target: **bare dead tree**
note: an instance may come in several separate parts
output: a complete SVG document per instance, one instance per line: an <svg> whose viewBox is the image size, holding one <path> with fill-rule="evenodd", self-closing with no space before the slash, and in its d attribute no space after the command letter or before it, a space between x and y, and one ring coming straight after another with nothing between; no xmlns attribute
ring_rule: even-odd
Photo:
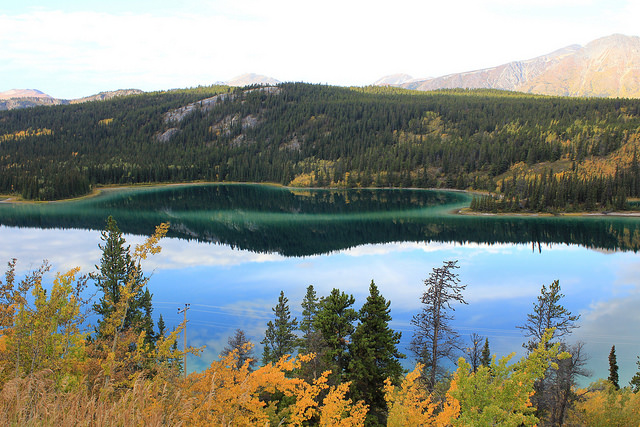
<svg viewBox="0 0 640 427"><path fill-rule="evenodd" d="M468 361L472 368L473 372L476 372L478 368L482 363L482 355L485 339L485 338L476 333L472 333L470 336L470 345L464 349Z"/></svg>
<svg viewBox="0 0 640 427"><path fill-rule="evenodd" d="M588 377L592 373L585 368L589 357L584 350L584 342L578 342L570 345L563 343L560 344L560 351L569 353L572 357L565 359L557 360L558 369L550 369L545 377L542 381L546 382L546 393L539 397L541 401L537 402L540 408L544 409L546 414L546 420L550 425L557 426L562 426L568 409L578 397L576 394L576 385L579 377ZM538 398L534 396L534 401Z"/></svg>
<svg viewBox="0 0 640 427"><path fill-rule="evenodd" d="M241 329L236 329L236 330L233 336L228 337L228 345L224 347L221 355L225 356L236 350L237 354L236 368L240 368L244 363L248 361L250 370L253 370L256 364L256 360L253 354L253 347L248 345L252 343L250 341L246 336L245 332Z"/></svg>

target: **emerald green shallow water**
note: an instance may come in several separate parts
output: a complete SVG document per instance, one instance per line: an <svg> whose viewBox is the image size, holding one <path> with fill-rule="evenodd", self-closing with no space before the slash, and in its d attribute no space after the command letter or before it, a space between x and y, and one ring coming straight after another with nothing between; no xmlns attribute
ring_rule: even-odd
<svg viewBox="0 0 640 427"><path fill-rule="evenodd" d="M453 211L469 204L470 196L466 193L417 190L300 190L258 185L218 185L212 184L138 188L105 191L97 197L70 202L35 204L0 204L0 224L9 226L51 228L102 229L107 215L114 215L123 231L134 234L148 234L161 222L171 222L170 236L224 244L237 248L258 252L297 256L319 254L366 244L404 241L421 242L531 243L535 244L552 243L578 244L586 247L611 250L637 251L640 246L640 221L634 218L582 217L509 217L452 215Z"/></svg>
<svg viewBox="0 0 640 427"><path fill-rule="evenodd" d="M208 345L203 357L188 362L193 369L205 368L239 327L258 345L281 289L285 291L295 316L307 286L312 283L321 297L335 287L355 295L357 308L365 300L371 279L392 303L393 327L403 333L402 347L411 339L410 317L420 309L419 299L425 279L433 268L452 258L459 260L461 280L468 285L464 295L469 304L456 309L456 326L464 337L473 332L489 337L492 350L500 355L520 350L524 339L516 326L523 323L542 286L559 278L568 310L581 315L580 326L571 339L586 341L595 377L607 377L607 358L611 345L616 345L622 384L632 376L640 346L636 325L640 324L640 219L615 217L510 217L457 215L450 213L470 204L470 196L464 193L416 190L294 190L272 186L215 184L136 188L106 191L97 197L62 203L20 204L0 203L0 263L16 257L22 274L48 259L56 271L78 266L88 274L100 260L100 232L108 215L114 215L130 244L140 243L160 222L171 222L170 236L162 242L163 252L144 263L154 298L154 316L161 314L169 325L179 323L178 308L190 302L189 341L195 345Z"/></svg>

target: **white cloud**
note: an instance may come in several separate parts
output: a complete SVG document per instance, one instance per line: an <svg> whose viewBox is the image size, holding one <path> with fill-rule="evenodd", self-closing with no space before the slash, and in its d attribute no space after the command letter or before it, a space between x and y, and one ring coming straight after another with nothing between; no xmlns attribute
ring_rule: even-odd
<svg viewBox="0 0 640 427"><path fill-rule="evenodd" d="M486 67L518 59L527 59L573 43L583 43L614 32L636 33L635 18L639 11L636 2L618 2L606 7L600 1L580 2L572 0L517 3L495 0L484 2L465 0L434 2L402 0L396 2L328 0L320 3L279 0L269 2L244 1L193 2L140 12L121 13L84 10L29 9L27 13L0 15L0 42L3 47L2 83L15 87L38 87L60 97L75 97L103 90L125 87L136 87L147 90L210 84L247 72L266 74L281 80L317 82L335 84L367 84L386 74L404 71L419 78Z"/></svg>
<svg viewBox="0 0 640 427"><path fill-rule="evenodd" d="M100 263L101 251L98 246L101 242L99 231L81 230L39 229L20 228L0 226L0 262L7 262L15 257L18 261L17 270L23 273L38 267L46 258L54 271L66 271L75 267L80 267L82 272L86 273L95 270L95 265ZM162 250L159 254L149 258L143 262L143 271L163 269L181 269L200 266L234 266L249 263L278 262L287 258L276 254L263 254L233 249L227 246L167 238L160 242ZM127 243L132 249L145 241L145 236L124 234Z"/></svg>
<svg viewBox="0 0 640 427"><path fill-rule="evenodd" d="M80 267L83 273L90 272L99 261L101 253L98 247L100 233L74 230L63 230L29 229L0 226L0 262L6 262L13 258L17 259L17 273L23 274L36 268L41 264L43 260L48 260L54 271L66 271L75 267Z"/></svg>
<svg viewBox="0 0 640 427"><path fill-rule="evenodd" d="M580 326L572 335L572 339L585 341L586 345L586 350L590 357L589 365L594 371L594 378L606 378L608 374L608 355L612 345L616 345L616 354L619 367L620 384L625 386L637 370L636 360L639 355L638 348L638 331L637 327L640 323L640 312L638 308L640 304L640 292L637 291L624 297L600 301L593 304L587 309L581 312Z"/></svg>
<svg viewBox="0 0 640 427"><path fill-rule="evenodd" d="M227 246L207 243L201 243L176 239L164 239L160 244L163 249L161 253L147 261L149 268L167 269L184 268L200 266L230 266L248 263L277 262L286 258L276 254L265 254L242 250L233 249Z"/></svg>

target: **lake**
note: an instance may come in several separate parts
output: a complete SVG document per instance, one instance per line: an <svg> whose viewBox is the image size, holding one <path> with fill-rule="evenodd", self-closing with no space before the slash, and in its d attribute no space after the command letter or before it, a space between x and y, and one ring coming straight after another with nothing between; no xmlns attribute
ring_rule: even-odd
<svg viewBox="0 0 640 427"><path fill-rule="evenodd" d="M464 295L468 305L456 307L455 325L464 339L474 332L489 338L492 353L502 356L514 351L522 356L524 338L516 326L523 324L543 286L560 279L565 307L582 318L569 341L584 340L594 378L607 378L610 346L616 345L621 385L627 383L637 368L635 363L640 351L640 281L640 218L610 217L512 217L455 215L451 212L470 204L468 193L415 190L296 190L272 186L241 184L200 184L106 190L96 197L61 203L16 204L0 203L0 262L17 258L19 274L35 268L46 258L57 272L79 265L85 273L93 271L100 258L100 233L109 214L115 217L129 244L141 243L159 222L171 222L170 234L162 242L163 251L142 264L150 280L155 319L161 314L168 326L177 324L183 317L176 312L186 303L190 303L188 331L189 345L208 346L200 358L188 359L189 370L202 370L217 356L237 327L243 329L256 345L255 355L261 356L260 343L281 289L286 293L293 314L300 317L300 303L309 284L313 284L319 296L328 295L333 287L354 295L358 309L367 297L369 283L374 279L382 294L391 301L392 327L403 333L401 346L406 346L411 338L410 318L421 309L419 298L424 289L423 280L446 260L458 260L460 278L467 287Z"/></svg>

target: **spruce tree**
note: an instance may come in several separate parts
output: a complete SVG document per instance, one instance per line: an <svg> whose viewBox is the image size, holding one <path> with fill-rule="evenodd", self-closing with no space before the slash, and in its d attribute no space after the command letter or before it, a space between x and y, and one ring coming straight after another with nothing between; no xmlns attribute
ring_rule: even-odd
<svg viewBox="0 0 640 427"><path fill-rule="evenodd" d="M281 291L276 307L272 308L275 316L274 321L269 321L265 333L265 339L260 342L264 345L263 358L263 364L271 363L275 363L283 356L287 354L291 355L295 352L297 345L297 338L294 332L297 328L297 318L291 319L290 310L288 304L288 299L284 296L284 292Z"/></svg>
<svg viewBox="0 0 640 427"><path fill-rule="evenodd" d="M162 314L160 314L157 324L157 331L158 329L157 336L158 338L163 337L165 337L166 326L164 321L163 318Z"/></svg>
<svg viewBox="0 0 640 427"><path fill-rule="evenodd" d="M490 366L491 362L491 355L490 351L488 338L485 338L485 342L482 351L480 363L481 363L481 366Z"/></svg>
<svg viewBox="0 0 640 427"><path fill-rule="evenodd" d="M638 370L634 375L630 381L630 386L634 393L636 393L640 392L640 356L639 356L637 361L636 362L638 369Z"/></svg>
<svg viewBox="0 0 640 427"><path fill-rule="evenodd" d="M319 307L319 302L313 285L309 285L305 296L302 302L302 318L299 329L302 333L299 346L299 353L304 354L314 353L315 357L310 362L303 365L299 373L300 377L305 379L310 382L316 379L325 370L330 368L323 362L326 345L321 332L316 327L316 318Z"/></svg>
<svg viewBox="0 0 640 427"><path fill-rule="evenodd" d="M387 404L385 400L384 385L385 379L390 378L392 382L397 383L402 373L402 369L399 359L406 357L398 351L397 346L400 341L401 333L393 331L388 325L391 320L390 309L390 302L385 300L372 279L369 289L370 293L359 312L358 317L360 321L352 335L352 341L349 347L351 358L350 358L348 378L352 381L351 393L354 400L362 400L369 405L369 411L367 415L366 425L386 425L387 411Z"/></svg>
<svg viewBox="0 0 640 427"><path fill-rule="evenodd" d="M311 341L312 337L316 331L314 325L314 323L318 308L318 302L315 290L313 285L309 285L305 296L302 302L302 317L299 329L303 334L300 347L302 352L310 352L314 351L312 348Z"/></svg>
<svg viewBox="0 0 640 427"><path fill-rule="evenodd" d="M333 384L341 383L344 378L349 362L349 350L348 345L351 335L354 331L354 326L353 322L357 319L357 313L352 307L355 301L354 297L334 288L330 295L321 299L315 321L315 327L322 335L325 347L322 357L322 361L332 372L330 377Z"/></svg>
<svg viewBox="0 0 640 427"><path fill-rule="evenodd" d="M152 315L153 308L151 303L152 295L147 287L140 300L140 307L143 311L142 316L140 320L140 324L141 330L145 330L145 342L153 347L157 341L158 337L154 330L154 324L153 320Z"/></svg>
<svg viewBox="0 0 640 427"><path fill-rule="evenodd" d="M609 373L608 382L609 380L618 391L619 387L619 380L617 360L615 352L615 345L613 345L611 349L610 353L608 357L609 365Z"/></svg>
<svg viewBox="0 0 640 427"><path fill-rule="evenodd" d="M120 300L120 291L130 279L139 282L145 280L139 268L137 268L131 256L129 246L125 246L126 242L114 218L109 215L106 227L101 233L101 239L103 243L98 245L102 252L100 266L96 266L97 272L91 275L98 288L98 292L102 294L98 302L94 304L93 309L100 316L96 330L96 338L103 338L102 325L107 318L113 313L115 306ZM150 296L148 302L144 302L145 295L141 292L132 298L124 318L123 329L134 327L136 332L142 331L143 304L151 305Z"/></svg>

